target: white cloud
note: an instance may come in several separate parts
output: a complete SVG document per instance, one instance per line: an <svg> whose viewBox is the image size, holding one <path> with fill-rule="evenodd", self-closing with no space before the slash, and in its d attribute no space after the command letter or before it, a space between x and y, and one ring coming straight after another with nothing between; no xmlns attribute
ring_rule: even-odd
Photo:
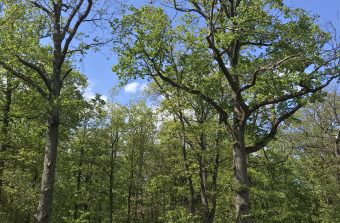
<svg viewBox="0 0 340 223"><path fill-rule="evenodd" d="M106 102L108 102L108 97L105 95L101 95L101 99L105 101Z"/></svg>
<svg viewBox="0 0 340 223"><path fill-rule="evenodd" d="M124 87L124 92L127 93L135 94L135 93L145 90L145 88L148 86L146 85L148 84L144 83L133 82L128 84Z"/></svg>
<svg viewBox="0 0 340 223"><path fill-rule="evenodd" d="M88 100L95 97L95 92L93 90L94 87L94 83L90 80L88 80L88 85L85 89L83 94L84 98Z"/></svg>
<svg viewBox="0 0 340 223"><path fill-rule="evenodd" d="M141 90L139 91L143 91L146 90L147 86L147 85L148 84L145 83L141 84L139 88Z"/></svg>
<svg viewBox="0 0 340 223"><path fill-rule="evenodd" d="M87 100L89 100L95 98L97 92L94 91L94 87L95 85L93 81L89 80L88 81L88 85L85 89L83 93L84 98ZM101 99L102 99L107 102L108 101L108 97L105 95L101 95Z"/></svg>

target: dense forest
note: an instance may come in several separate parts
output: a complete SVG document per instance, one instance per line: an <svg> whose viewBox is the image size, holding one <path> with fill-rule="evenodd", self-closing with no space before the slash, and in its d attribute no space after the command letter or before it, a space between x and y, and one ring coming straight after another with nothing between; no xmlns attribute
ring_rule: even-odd
<svg viewBox="0 0 340 223"><path fill-rule="evenodd" d="M320 26L316 17L302 9L289 7L284 0L177 0L143 1L130 5L125 1L101 0L0 0L0 223L229 223L340 223L340 102L339 87L340 41L334 25ZM119 86L113 86L112 96L108 99L99 94L87 98L84 93L89 82L80 68L89 53L109 48L112 55L112 76L117 75L120 80ZM121 88L135 79L147 82L143 95L133 100L120 103L115 99Z"/></svg>

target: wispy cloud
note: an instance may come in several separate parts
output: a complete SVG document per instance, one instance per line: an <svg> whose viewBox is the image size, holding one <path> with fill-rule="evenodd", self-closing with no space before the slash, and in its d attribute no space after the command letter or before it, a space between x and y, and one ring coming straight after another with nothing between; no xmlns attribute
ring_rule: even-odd
<svg viewBox="0 0 340 223"><path fill-rule="evenodd" d="M88 80L88 85L85 89L83 95L86 100L89 100L95 98L97 91L96 93L94 89L95 85L94 82L90 80ZM101 99L106 100L104 101L108 101L108 97L105 95L101 95Z"/></svg>
<svg viewBox="0 0 340 223"><path fill-rule="evenodd" d="M85 89L83 94L84 98L88 100L95 97L95 93L93 89L94 87L94 83L90 80L88 80L88 85Z"/></svg>
<svg viewBox="0 0 340 223"><path fill-rule="evenodd" d="M133 82L128 84L124 87L124 92L127 93L135 94L135 93L145 90L145 89L147 85L148 84L144 83Z"/></svg>

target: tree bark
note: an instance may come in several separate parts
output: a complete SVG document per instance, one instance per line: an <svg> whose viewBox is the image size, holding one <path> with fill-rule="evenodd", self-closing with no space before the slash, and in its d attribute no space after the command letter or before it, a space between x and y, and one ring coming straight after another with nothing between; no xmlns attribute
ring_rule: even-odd
<svg viewBox="0 0 340 223"><path fill-rule="evenodd" d="M244 131L242 124L236 119L234 123L233 134L233 139L234 141L232 146L233 152L233 161L234 183L235 196L234 199L234 205L236 213L236 223L251 223L250 214L249 187L248 189L249 184L248 180L247 163L247 156L245 148Z"/></svg>
<svg viewBox="0 0 340 223"><path fill-rule="evenodd" d="M48 123L47 138L45 150L45 154L43 166L43 172L41 186L40 197L36 217L37 223L46 223L50 222L51 217L52 205L52 195L54 182L56 165L57 151L58 142L59 128L60 110L59 105L52 104L51 109L49 112Z"/></svg>

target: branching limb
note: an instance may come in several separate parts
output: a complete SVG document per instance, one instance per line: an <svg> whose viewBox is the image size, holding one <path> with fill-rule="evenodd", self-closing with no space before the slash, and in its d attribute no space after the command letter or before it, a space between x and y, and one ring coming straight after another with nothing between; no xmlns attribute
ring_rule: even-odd
<svg viewBox="0 0 340 223"><path fill-rule="evenodd" d="M30 1L30 2L33 6L42 10L43 11L50 17L52 16L52 12L46 7L39 3L37 2L39 1Z"/></svg>
<svg viewBox="0 0 340 223"><path fill-rule="evenodd" d="M69 47L71 43L81 24L87 17L89 14L92 8L93 4L93 0L87 0L87 6L85 10L78 18L73 27L70 31L69 36L66 38L64 46L62 50L62 54L61 59L59 62L59 67L61 67L65 59L69 49ZM69 19L74 17L71 12ZM71 23L72 23L72 21L73 19L72 18ZM83 1L84 0L80 1L83 2ZM65 29L64 31L66 31Z"/></svg>
<svg viewBox="0 0 340 223"><path fill-rule="evenodd" d="M174 9L178 10L176 11L185 12L195 12L199 14L206 19L208 19L208 15L202 10L198 3L191 0L190 0L190 4L191 3L193 4L195 8L181 8L178 4L176 0L172 0Z"/></svg>
<svg viewBox="0 0 340 223"><path fill-rule="evenodd" d="M272 126L271 129L268 134L267 134L261 138L258 142L251 146L247 146L246 148L246 152L249 154L257 151L264 147L267 143L275 137L277 133L277 130L279 126L282 122L286 120L296 113L304 104L303 103L299 103L298 105L288 112L283 113L276 121Z"/></svg>
<svg viewBox="0 0 340 223"><path fill-rule="evenodd" d="M70 74L73 70L72 68L71 68L67 70L64 74L61 79L61 83L65 82L64 81Z"/></svg>
<svg viewBox="0 0 340 223"><path fill-rule="evenodd" d="M258 76L260 73L265 71L272 70L276 69L278 67L291 59L299 57L302 54L295 54L286 57L276 62L276 63L264 66L263 66L256 70L252 76L252 82L249 84L245 86L240 89L241 92L246 90L254 86L255 86Z"/></svg>
<svg viewBox="0 0 340 223"><path fill-rule="evenodd" d="M303 96L311 93L315 93L321 90L327 86L335 79L340 77L340 74L336 75L335 75L330 78L323 84L319 86L312 89L308 88L305 88L299 91L284 95L274 98L265 100L256 104L249 109L250 113L251 113L262 107L267 105L274 104Z"/></svg>
<svg viewBox="0 0 340 223"><path fill-rule="evenodd" d="M73 9L69 16L65 25L63 29L62 35L62 39L63 39L70 28L71 23L73 20L75 16L80 9L84 1L85 0L80 0L78 4Z"/></svg>
<svg viewBox="0 0 340 223"><path fill-rule="evenodd" d="M6 70L16 77L22 80L27 84L35 89L40 93L43 98L48 99L48 94L35 82L30 78L20 72L19 72L15 70L10 66L2 61L0 61L0 65Z"/></svg>
<svg viewBox="0 0 340 223"><path fill-rule="evenodd" d="M51 91L51 83L49 79L47 74L46 73L45 69L40 67L33 63L27 61L18 55L16 55L16 57L19 61L21 63L31 69L35 71L39 74L40 78L42 79L49 91Z"/></svg>

